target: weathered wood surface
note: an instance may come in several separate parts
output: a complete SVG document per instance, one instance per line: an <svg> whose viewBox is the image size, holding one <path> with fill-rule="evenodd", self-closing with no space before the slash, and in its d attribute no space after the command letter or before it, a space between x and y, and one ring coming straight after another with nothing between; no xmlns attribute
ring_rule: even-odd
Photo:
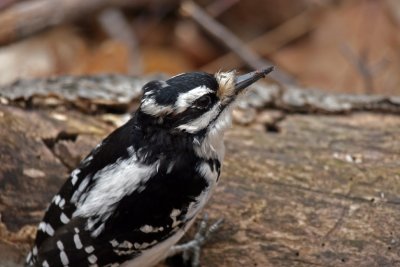
<svg viewBox="0 0 400 267"><path fill-rule="evenodd" d="M226 222L215 237L210 240L203 252L202 261L206 267L223 266L229 267L244 266L400 266L400 117L390 114L356 113L344 115L286 115L273 132L264 131L264 127L245 127L236 125L226 136L227 151L220 184L206 210L213 219L223 216ZM91 115L74 110L29 109L3 104L0 108L0 195L0 266L20 266L33 238L36 225L41 218L48 202L65 179L72 166L121 121L124 116Z"/></svg>
<svg viewBox="0 0 400 267"><path fill-rule="evenodd" d="M61 104L67 104L77 107L86 112L90 112L99 108L105 108L122 110L127 109L130 103L138 99L141 93L141 87L149 80L166 77L162 75L153 75L139 79L135 77L120 75L95 75L91 76L63 76L45 79L21 80L7 86L0 87L0 103L12 103L25 106L55 106ZM242 106L259 109L264 108L273 108L292 113L311 113L334 114L348 113L354 111L367 111L400 114L400 96L364 95L336 94L292 86L266 84L261 81L253 85L251 90L246 96Z"/></svg>

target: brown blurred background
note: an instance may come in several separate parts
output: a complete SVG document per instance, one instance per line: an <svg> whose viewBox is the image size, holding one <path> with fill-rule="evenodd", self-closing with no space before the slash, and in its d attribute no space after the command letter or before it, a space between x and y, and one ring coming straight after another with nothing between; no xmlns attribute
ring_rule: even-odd
<svg viewBox="0 0 400 267"><path fill-rule="evenodd" d="M0 0L0 85L8 84L20 78L33 77L44 77L66 74L118 73L140 75L157 72L172 74L194 70L217 71L221 69L234 69L247 70L253 68L254 58L246 59L246 53L241 54L241 49L251 48L258 63L271 62L284 73L293 77L298 84L307 87L340 92L397 95L400 87L400 1L396 0L245 0L199 0L195 2L171 0L166 1L156 0ZM207 24L207 19L211 19L225 30L216 37L212 33L215 27ZM238 51L233 50L229 39L232 35L240 41ZM194 6L207 15L198 17L191 12Z"/></svg>

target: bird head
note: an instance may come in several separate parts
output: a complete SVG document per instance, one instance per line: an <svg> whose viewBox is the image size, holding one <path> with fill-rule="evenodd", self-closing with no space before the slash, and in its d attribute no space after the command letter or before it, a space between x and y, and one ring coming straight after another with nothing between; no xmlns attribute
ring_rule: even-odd
<svg viewBox="0 0 400 267"><path fill-rule="evenodd" d="M185 133L193 135L203 135L212 129L222 131L226 129L230 124L232 106L239 95L249 86L261 78L265 77L273 68L271 67L264 70L251 72L244 75L237 75L235 71L225 72L219 72L214 75L203 72L198 72L184 73L173 77L165 81L153 81L146 84L143 89L144 93L141 100L139 111L144 114L154 124L174 134Z"/></svg>

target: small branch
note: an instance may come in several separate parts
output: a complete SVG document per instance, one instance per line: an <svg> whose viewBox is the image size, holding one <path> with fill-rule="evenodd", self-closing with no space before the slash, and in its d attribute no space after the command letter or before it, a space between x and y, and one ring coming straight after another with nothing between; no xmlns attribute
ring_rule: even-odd
<svg viewBox="0 0 400 267"><path fill-rule="evenodd" d="M368 51L366 50L363 51L360 56L357 56L351 49L348 45L343 45L341 50L347 60L355 67L357 71L360 75L364 83L365 92L368 93L372 93L374 90L373 79L373 75L368 64Z"/></svg>
<svg viewBox="0 0 400 267"><path fill-rule="evenodd" d="M341 50L345 57L354 67L362 78L364 84L365 92L366 93L370 94L374 92L374 75L378 72L385 68L388 64L388 59L383 58L376 63L372 65L369 61L369 57L368 50L365 49L361 51L360 55L358 55L346 44L341 47Z"/></svg>
<svg viewBox="0 0 400 267"><path fill-rule="evenodd" d="M268 65L273 65L268 62L263 62L261 58L248 48L231 32L227 28L220 24L204 11L201 7L196 4L192 2L187 1L182 4L182 10L192 18L210 33L224 43L228 47L241 57L248 65L254 69L260 69L264 68Z"/></svg>
<svg viewBox="0 0 400 267"><path fill-rule="evenodd" d="M316 25L315 19L313 17L313 12L316 10L308 10L286 21L272 30L251 41L246 45L263 56L267 56L273 53L285 45L298 38L312 31ZM242 63L235 53L230 52L222 56L202 67L203 70L208 71L214 71L220 68L220 66L228 66L225 68L234 68Z"/></svg>
<svg viewBox="0 0 400 267"><path fill-rule="evenodd" d="M193 2L189 1L186 1L182 3L181 7L184 13L189 16L194 20L202 27L225 45L242 59L247 65L253 69L261 69L274 64L261 58L244 44L244 43L225 27L219 23L209 15L199 6ZM294 79L288 75L276 69L269 77L279 82L284 84L293 83Z"/></svg>

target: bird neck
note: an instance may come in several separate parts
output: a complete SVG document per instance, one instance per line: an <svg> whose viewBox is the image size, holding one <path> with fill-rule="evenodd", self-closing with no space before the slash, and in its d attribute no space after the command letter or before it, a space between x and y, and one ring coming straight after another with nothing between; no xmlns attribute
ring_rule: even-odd
<svg viewBox="0 0 400 267"><path fill-rule="evenodd" d="M219 133L206 131L202 133L194 134L178 131L171 130L171 128L157 123L155 118L141 112L137 112L133 118L135 131L134 135L139 147L135 148L136 152L140 150L147 154L151 153L156 157L161 154L166 155L188 154L208 160L211 159L217 159L222 162L225 150L222 137Z"/></svg>
<svg viewBox="0 0 400 267"><path fill-rule="evenodd" d="M216 159L220 162L222 162L224 158L225 152L225 147L223 139L223 133L218 133L209 129L205 134L200 137L198 136L194 138L193 144L194 150L197 156L206 159Z"/></svg>
<svg viewBox="0 0 400 267"><path fill-rule="evenodd" d="M134 147L136 151L142 151L147 154L155 154L155 156L162 154L164 155L180 153L194 153L193 141L194 136L188 133L171 131L171 129L162 125L156 123L155 119L138 111L132 119L133 120L134 138L136 139L135 143L138 147Z"/></svg>

